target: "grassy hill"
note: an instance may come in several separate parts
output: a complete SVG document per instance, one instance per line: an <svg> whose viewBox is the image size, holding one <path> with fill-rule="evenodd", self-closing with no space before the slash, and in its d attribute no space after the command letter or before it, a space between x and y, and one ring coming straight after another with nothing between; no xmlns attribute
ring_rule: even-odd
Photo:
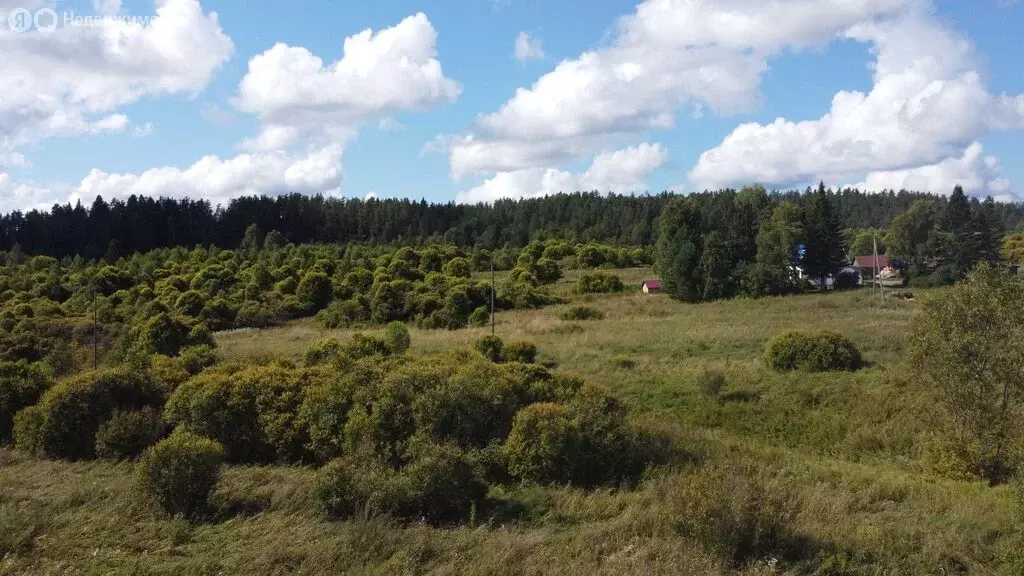
<svg viewBox="0 0 1024 576"><path fill-rule="evenodd" d="M611 389L628 403L635 420L673 436L681 452L672 467L655 471L635 491L526 486L492 489L496 506L467 525L448 528L399 523L373 515L332 523L316 512L312 497L315 470L307 467L229 466L215 495L215 517L198 524L161 518L135 504L130 488L131 464L44 462L4 448L0 458L0 574L774 574L1001 574L1017 522L1013 486L996 487L950 478L928 431L930 396L901 365L905 352L905 332L917 302L872 299L867 290L691 305L637 292L649 269L618 270L628 289L623 295L571 296L571 303L537 310L500 312L496 331L505 341L526 340L536 343L541 361ZM869 365L854 373L773 373L762 366L763 345L778 332L789 328L832 329L851 338ZM348 339L353 330L325 331L307 318L278 328L217 334L219 352L224 359L295 359L325 335ZM453 331L412 329L412 355L465 346L491 331L489 327ZM564 321L560 313L577 304L602 310L603 320ZM767 541L785 557L736 557L738 549L754 549ZM573 271L555 289L569 297Z"/></svg>

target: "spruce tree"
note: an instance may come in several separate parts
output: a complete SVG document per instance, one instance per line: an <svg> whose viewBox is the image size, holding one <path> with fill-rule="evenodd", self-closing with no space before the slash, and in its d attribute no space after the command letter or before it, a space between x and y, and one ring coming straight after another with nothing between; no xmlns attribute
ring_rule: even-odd
<svg viewBox="0 0 1024 576"><path fill-rule="evenodd" d="M968 199L961 186L957 185L950 197L942 217L940 234L941 252L944 265L952 266L955 278L962 278L974 265L979 260L982 240L979 228L979 223Z"/></svg>
<svg viewBox="0 0 1024 576"><path fill-rule="evenodd" d="M827 288L826 282L828 277L837 273L846 264L845 251L841 230L841 224L837 213L833 208L823 181L815 191L805 209L805 248L802 260L802 266L806 274L820 281L820 290L824 292Z"/></svg>
<svg viewBox="0 0 1024 576"><path fill-rule="evenodd" d="M660 218L660 232L656 250L658 266L663 290L672 297L679 300L691 302L699 301L702 296L699 265L701 261L702 238L701 233L701 212L694 199L689 197L674 199L667 204Z"/></svg>

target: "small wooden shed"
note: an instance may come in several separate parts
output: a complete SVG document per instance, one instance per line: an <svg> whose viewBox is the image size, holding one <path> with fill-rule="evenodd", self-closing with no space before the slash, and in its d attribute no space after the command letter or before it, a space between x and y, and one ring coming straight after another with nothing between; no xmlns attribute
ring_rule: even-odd
<svg viewBox="0 0 1024 576"><path fill-rule="evenodd" d="M656 279L650 279L648 280L644 280L641 286L642 292L646 294L661 292L660 281Z"/></svg>

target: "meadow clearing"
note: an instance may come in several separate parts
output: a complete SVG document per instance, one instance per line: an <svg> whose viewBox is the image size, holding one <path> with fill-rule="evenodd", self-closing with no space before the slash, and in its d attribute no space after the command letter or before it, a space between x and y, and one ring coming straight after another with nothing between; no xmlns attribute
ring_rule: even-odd
<svg viewBox="0 0 1024 576"><path fill-rule="evenodd" d="M332 523L316 513L311 494L316 470L304 467L228 466L213 499L220 516L198 524L164 518L136 505L130 494L131 463L41 461L5 448L0 453L0 574L603 574L1007 574L1018 522L1014 488L951 478L929 432L930 392L921 389L903 366L906 330L927 290L911 301L873 298L869 290L692 304L639 293L640 281L653 275L647 268L617 270L627 287L625 294L570 296L573 270L554 289L571 303L537 310L499 312L495 332L506 341L527 340L537 344L539 361L610 389L627 403L635 420L673 437L679 452L671 466L653 471L636 490L587 490L526 485L492 489L492 507L459 527L441 528L371 516ZM855 341L868 366L853 373L774 373L762 366L764 344L780 331L792 328L836 330ZM354 330L324 330L307 318L276 328L217 334L218 352L226 360L296 360L316 341L325 337L350 338ZM489 326L452 331L411 329L413 355L466 346L492 331ZM569 306L582 304L604 312L602 320L566 321L560 316ZM737 551L757 549L766 542L787 556L743 557Z"/></svg>

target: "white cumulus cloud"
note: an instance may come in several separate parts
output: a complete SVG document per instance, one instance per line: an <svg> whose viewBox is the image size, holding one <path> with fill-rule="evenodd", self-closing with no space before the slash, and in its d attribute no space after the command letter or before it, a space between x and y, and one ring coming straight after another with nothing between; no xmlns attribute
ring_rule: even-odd
<svg viewBox="0 0 1024 576"><path fill-rule="evenodd" d="M235 105L241 110L255 115L264 123L264 131L273 133L256 139L278 146L283 135L316 135L331 140L349 138L353 127L363 122L385 118L398 111L422 111L443 103L453 102L461 91L461 85L444 75L436 50L437 32L424 14L420 13L405 19L395 26L375 32L368 29L345 39L342 59L328 65L305 48L280 43L249 61L249 70L241 82Z"/></svg>
<svg viewBox="0 0 1024 576"><path fill-rule="evenodd" d="M873 86L869 92L842 91L834 95L830 111L819 119L796 121L780 118L769 124L748 123L738 126L720 145L703 153L688 177L697 190L755 182L782 185L818 180L850 180L871 172L864 184L870 189L905 178L912 189L948 193L958 178L966 179L962 184L980 192L988 189L988 182L978 170L967 171L966 166L979 166L980 147L970 143L989 130L1024 127L1024 97L989 94L971 41L935 17L923 4L884 22L862 23L845 30L845 37L873 45Z"/></svg>
<svg viewBox="0 0 1024 576"><path fill-rule="evenodd" d="M759 101L759 86L769 58L785 49L826 43L854 24L869 22L895 13L920 0L660 0L646 0L633 13L620 19L610 45L562 62L528 88L521 88L496 112L482 116L467 134L450 139L450 168L454 179L470 174L550 167L594 153L622 135L674 127L677 110L689 104L721 113L751 110Z"/></svg>
<svg viewBox="0 0 1024 576"><path fill-rule="evenodd" d="M948 158L936 163L903 170L877 171L869 173L864 181L854 186L863 190L879 191L883 189L929 191L946 194L952 191L955 186L960 185L968 194L1002 196L1006 197L1011 193L1009 179L1000 176L999 160L992 156L983 156L983 146L978 142L973 142L960 156Z"/></svg>
<svg viewBox="0 0 1024 576"><path fill-rule="evenodd" d="M195 94L202 90L234 51L233 43L221 29L216 13L205 13L197 0L160 0L156 5L156 16L144 26L138 22L114 20L92 27L60 27L49 33L33 32L17 33L0 26L0 136L0 153L52 137L124 130L129 119L112 111L145 97L173 94ZM106 2L104 7L113 9L116 3Z"/></svg>
<svg viewBox="0 0 1024 576"><path fill-rule="evenodd" d="M669 153L659 144L645 143L620 150L598 154L583 175L553 168L527 168L499 172L479 185L458 195L457 201L461 203L491 202L502 198L530 198L575 191L580 189L622 193L638 192L645 188L644 181L648 174L665 162Z"/></svg>
<svg viewBox="0 0 1024 576"><path fill-rule="evenodd" d="M341 157L343 149L340 145L331 145L321 149L295 155L280 151L241 154L228 159L222 159L216 156L206 156L184 170L174 167L153 168L140 174L112 174L95 169L74 189L74 198L91 199L100 194L103 198L124 197L132 195L203 198L217 204L242 195L275 195L288 192L311 194L336 191L342 182Z"/></svg>

